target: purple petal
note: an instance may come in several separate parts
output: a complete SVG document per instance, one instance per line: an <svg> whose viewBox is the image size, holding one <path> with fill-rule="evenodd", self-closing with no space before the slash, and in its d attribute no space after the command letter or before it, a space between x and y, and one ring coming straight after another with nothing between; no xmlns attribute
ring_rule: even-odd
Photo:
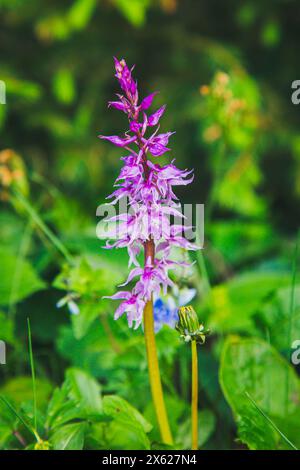
<svg viewBox="0 0 300 470"><path fill-rule="evenodd" d="M120 291L118 292L112 296L105 296L101 298L105 299L109 299L114 300L124 299L128 300L131 296L132 294L130 292L126 291Z"/></svg>
<svg viewBox="0 0 300 470"><path fill-rule="evenodd" d="M135 132L135 133L139 131L139 130L142 126L142 124L140 124L134 121L133 120L130 124L130 131Z"/></svg>
<svg viewBox="0 0 300 470"><path fill-rule="evenodd" d="M131 137L121 138L118 136L105 136L99 135L98 137L104 140L107 140L111 142L115 145L120 147L124 147L128 145L136 140L136 136Z"/></svg>
<svg viewBox="0 0 300 470"><path fill-rule="evenodd" d="M125 112L126 109L124 104L122 102L116 101L111 101L108 103L108 107L112 107L114 108Z"/></svg>
<svg viewBox="0 0 300 470"><path fill-rule="evenodd" d="M134 279L134 277L139 276L143 273L143 269L141 268L134 268L130 273L125 283L119 285L119 287L122 287L126 285Z"/></svg>
<svg viewBox="0 0 300 470"><path fill-rule="evenodd" d="M156 92L152 93L143 99L140 105L140 108L143 110L145 110L149 108L152 104L154 98L157 94L159 92Z"/></svg>
<svg viewBox="0 0 300 470"><path fill-rule="evenodd" d="M159 121L165 110L166 106L167 105L164 105L160 108L154 113L148 117L148 124L149 126L153 126L157 125Z"/></svg>
<svg viewBox="0 0 300 470"><path fill-rule="evenodd" d="M158 143L153 143L155 144L150 144L148 148L149 148L149 150L152 154L154 156L160 156L164 154L165 152L170 151L170 148L165 147L165 146Z"/></svg>

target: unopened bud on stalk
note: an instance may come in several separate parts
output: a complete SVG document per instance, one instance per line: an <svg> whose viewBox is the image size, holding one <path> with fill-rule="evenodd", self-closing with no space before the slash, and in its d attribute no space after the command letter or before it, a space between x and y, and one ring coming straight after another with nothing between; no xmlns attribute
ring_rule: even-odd
<svg viewBox="0 0 300 470"><path fill-rule="evenodd" d="M51 446L49 442L47 441L40 440L35 444L34 449L35 450L50 450Z"/></svg>
<svg viewBox="0 0 300 470"><path fill-rule="evenodd" d="M186 342L195 341L200 344L205 344L206 337L209 333L209 330L205 330L203 324L199 322L198 316L192 306L188 306L184 307L180 307L178 312L179 320L176 324L175 329L180 333L180 337Z"/></svg>

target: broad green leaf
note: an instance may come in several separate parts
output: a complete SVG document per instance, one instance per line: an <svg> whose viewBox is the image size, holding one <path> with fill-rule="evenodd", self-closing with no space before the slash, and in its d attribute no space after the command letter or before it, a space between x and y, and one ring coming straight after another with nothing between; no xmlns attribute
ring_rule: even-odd
<svg viewBox="0 0 300 470"><path fill-rule="evenodd" d="M113 421L107 425L106 435L110 442L111 448L140 449L146 449L150 448L150 443L146 433L150 432L152 428L151 424L131 405L125 400L117 396L105 396L103 400L104 413L113 418Z"/></svg>
<svg viewBox="0 0 300 470"><path fill-rule="evenodd" d="M71 320L72 318L72 323L74 335L76 339L81 339L88 331L95 319L99 317L102 312L104 307L103 302L95 301L84 301L80 303L80 312L76 315L72 315Z"/></svg>
<svg viewBox="0 0 300 470"><path fill-rule="evenodd" d="M48 406L47 413L46 428L53 429L66 423L73 420L91 420L95 422L108 421L107 417L102 413L97 410L96 412L90 410L90 406L86 407L86 401L80 398L81 395L77 393L75 394L71 387L69 379L66 379L61 388L55 389Z"/></svg>
<svg viewBox="0 0 300 470"><path fill-rule="evenodd" d="M291 344L293 340L300 339L300 286L299 284L295 286L293 294L294 298L292 312L291 309L291 299L292 291L291 287L283 287L277 290L270 300L268 300L262 308L259 318L263 323L265 328L268 332L271 344L281 351L286 352L288 357L291 350Z"/></svg>
<svg viewBox="0 0 300 470"><path fill-rule="evenodd" d="M0 305L7 305L12 301L17 302L42 289L45 287L45 283L41 280L30 263L24 259L19 262L17 256L13 253L6 249L0 249L0 260L1 258L0 271L1 280L0 287Z"/></svg>
<svg viewBox="0 0 300 470"><path fill-rule="evenodd" d="M289 283L290 279L288 275L272 273L251 272L235 278L224 284L218 285L212 289L212 312L209 318L209 326L213 332L242 332L251 333L256 332L255 323L253 317L260 310L263 299L267 299L270 294L275 292L277 288Z"/></svg>
<svg viewBox="0 0 300 470"><path fill-rule="evenodd" d="M67 371L66 375L67 381L69 385L69 393L70 397L80 404L87 412L92 413L102 413L102 402L100 392L100 386L96 380L92 378L89 374L79 369L72 368Z"/></svg>
<svg viewBox="0 0 300 470"><path fill-rule="evenodd" d="M232 410L237 423L240 439L252 449L267 449L286 448L287 444L266 418L254 407L247 394L252 398L260 409L279 427L279 423L294 421L300 418L299 408L300 398L300 382L292 367L267 343L256 339L242 339L238 337L231 337L226 341L222 352L220 372L220 381L225 396ZM299 433L295 434L286 424L286 437L298 447L300 443Z"/></svg>
<svg viewBox="0 0 300 470"><path fill-rule="evenodd" d="M84 445L84 437L87 425L84 423L75 423L73 424L69 424L57 429L50 437L50 442L54 450L82 450Z"/></svg>
<svg viewBox="0 0 300 470"><path fill-rule="evenodd" d="M125 423L133 423L135 426L137 422L146 433L151 431L152 426L142 415L139 411L122 398L118 396L114 395L108 395L103 398L103 402L104 412L109 415Z"/></svg>
<svg viewBox="0 0 300 470"><path fill-rule="evenodd" d="M47 413L46 428L53 429L75 419L81 419L83 420L87 417L85 412L76 401L71 399L68 395L68 388L65 382L62 387L55 389L48 406Z"/></svg>

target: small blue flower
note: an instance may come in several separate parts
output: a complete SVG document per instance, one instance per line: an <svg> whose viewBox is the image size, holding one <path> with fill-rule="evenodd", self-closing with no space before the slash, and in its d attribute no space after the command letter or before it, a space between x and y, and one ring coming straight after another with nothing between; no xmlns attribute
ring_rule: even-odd
<svg viewBox="0 0 300 470"><path fill-rule="evenodd" d="M176 323L178 320L178 309L183 306L187 304L195 297L196 293L196 289L184 288L180 290L175 288L172 295L168 295L163 298L157 297L159 298L154 299L154 324L155 332L157 332L161 329L163 325L167 325L171 328L175 328Z"/></svg>

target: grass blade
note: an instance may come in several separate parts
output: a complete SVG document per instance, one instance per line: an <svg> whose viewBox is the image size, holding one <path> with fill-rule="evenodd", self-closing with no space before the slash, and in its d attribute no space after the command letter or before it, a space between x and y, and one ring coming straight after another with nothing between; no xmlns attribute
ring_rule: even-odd
<svg viewBox="0 0 300 470"><path fill-rule="evenodd" d="M245 392L245 394L250 401L257 410L268 422L290 446L292 449L297 450L299 450L297 448L288 438L267 415L257 404L253 398L252 398L248 392Z"/></svg>
<svg viewBox="0 0 300 470"><path fill-rule="evenodd" d="M72 256L68 250L56 236L43 221L32 205L30 203L22 194L18 192L14 192L14 194L17 199L22 205L32 219L35 223L52 243L62 254L71 265L73 261Z"/></svg>
<svg viewBox="0 0 300 470"><path fill-rule="evenodd" d="M29 355L31 371L32 380L33 394L34 417L34 428L36 431L37 427L37 406L36 389L35 370L33 357L32 342L31 334L30 321L28 317L27 319L28 333L28 339Z"/></svg>
<svg viewBox="0 0 300 470"><path fill-rule="evenodd" d="M34 430L31 425L27 423L24 419L17 411L13 406L5 397L1 396L0 395L0 399L11 412L15 415L28 431L34 435L36 438L36 434Z"/></svg>

